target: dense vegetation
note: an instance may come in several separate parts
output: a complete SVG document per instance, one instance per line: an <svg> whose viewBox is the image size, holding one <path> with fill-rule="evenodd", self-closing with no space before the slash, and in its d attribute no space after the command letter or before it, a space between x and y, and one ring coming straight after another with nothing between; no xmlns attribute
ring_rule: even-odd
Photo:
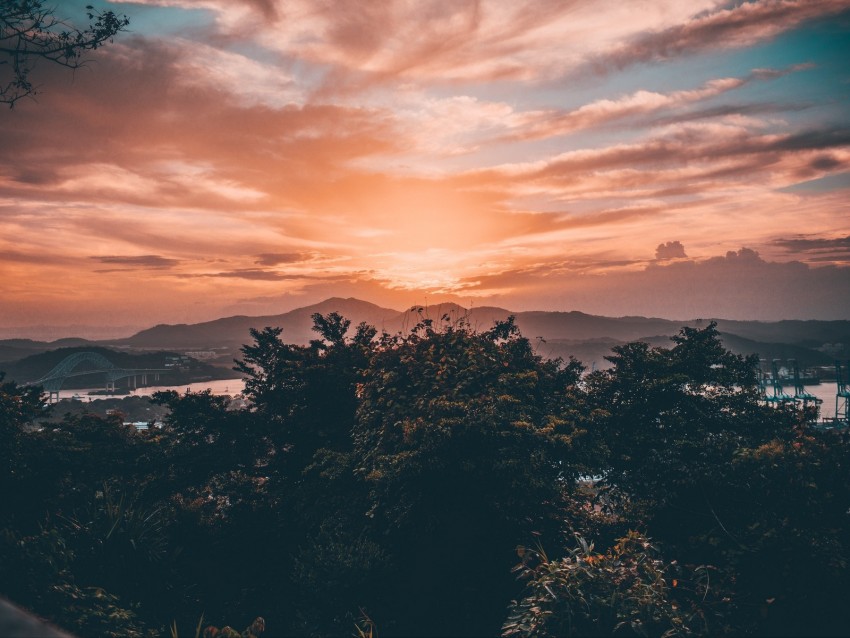
<svg viewBox="0 0 850 638"><path fill-rule="evenodd" d="M843 596L850 589L847 562L850 545L850 444L845 433L814 430L794 408L766 408L758 400L753 360L730 354L720 344L715 326L683 330L668 349L633 343L614 348L611 369L586 374L578 361L543 360L509 319L480 334L461 322L422 320L408 335L382 335L332 314L314 317L318 338L305 347L284 343L279 329L255 330L236 367L245 376L250 408L229 411L227 399L207 394L161 393L156 400L169 409L164 428L137 433L114 419L79 413L45 427L39 392L0 381L0 593L79 635L195 634L196 627L227 625L270 635L666 635L842 635L850 622Z"/></svg>

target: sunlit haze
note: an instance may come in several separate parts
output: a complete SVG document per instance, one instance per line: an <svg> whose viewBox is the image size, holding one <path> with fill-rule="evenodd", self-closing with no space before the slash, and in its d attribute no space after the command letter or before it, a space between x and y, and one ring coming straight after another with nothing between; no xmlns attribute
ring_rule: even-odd
<svg viewBox="0 0 850 638"><path fill-rule="evenodd" d="M333 296L355 297L393 308L440 301L521 310L579 310L595 314L756 319L850 319L850 0L653 0L642 2L615 0L389 0L357 2L326 0L159 0L98 2L57 1L57 13L78 24L87 3L128 15L131 26L75 72L41 62L32 73L40 94L0 113L0 336L12 336L19 327L97 326L107 330L283 312Z"/></svg>

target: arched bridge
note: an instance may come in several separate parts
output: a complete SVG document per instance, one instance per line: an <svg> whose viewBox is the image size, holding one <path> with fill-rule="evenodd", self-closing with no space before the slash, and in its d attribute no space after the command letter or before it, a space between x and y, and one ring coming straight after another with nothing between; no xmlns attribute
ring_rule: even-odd
<svg viewBox="0 0 850 638"><path fill-rule="evenodd" d="M133 387L136 387L138 378L141 377L141 385L146 386L148 375L153 375L155 381L159 379L159 373L167 371L163 369L133 369L117 367L102 355L96 352L78 352L68 356L50 371L39 379L24 385L41 385L48 394L48 401L58 400L59 391L67 378L72 377L96 374L104 374L106 392L115 391L115 382L119 379L132 377ZM91 364L84 370L76 371L77 367L85 363Z"/></svg>

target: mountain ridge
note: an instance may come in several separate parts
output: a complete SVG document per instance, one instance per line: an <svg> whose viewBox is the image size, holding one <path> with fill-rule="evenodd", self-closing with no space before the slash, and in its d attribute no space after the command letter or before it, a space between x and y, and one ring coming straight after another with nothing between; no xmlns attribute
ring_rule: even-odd
<svg viewBox="0 0 850 638"><path fill-rule="evenodd" d="M603 346L637 340L655 340L675 335L684 327L700 328L716 320L718 329L737 350L751 346L757 353L794 352L815 364L834 356L850 356L850 320L782 320L774 322L715 319L676 320L633 315L614 317L588 314L580 311L513 311L495 306L465 307L455 303L416 305L401 311L352 297L332 297L323 301L275 315L235 315L192 324L158 324L125 338L93 341L69 338L49 342L39 342L29 339L0 340L0 361L8 361L37 352L72 344L101 346L140 351L163 349L183 351L218 351L219 365L230 363L243 344L250 342L250 330L273 326L282 328L282 340L292 343L305 344L317 336L312 329L312 314L337 312L351 321L352 327L364 322L390 334L407 332L422 319L431 319L435 325L463 322L477 330L488 330L495 322L514 316L522 333L530 339L553 344L552 349L562 356L570 345L587 354L598 353ZM781 344L790 345L796 349L780 349Z"/></svg>

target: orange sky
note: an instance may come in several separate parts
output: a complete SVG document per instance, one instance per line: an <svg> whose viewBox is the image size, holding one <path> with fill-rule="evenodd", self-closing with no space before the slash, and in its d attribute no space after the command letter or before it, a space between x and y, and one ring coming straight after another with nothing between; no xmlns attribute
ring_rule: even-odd
<svg viewBox="0 0 850 638"><path fill-rule="evenodd" d="M674 317L787 318L850 318L850 44L850 0L761 0L737 4L711 0L479 2L436 0L352 3L327 0L152 0L99 4L129 15L132 26L78 71L37 66L40 94L0 116L0 337L32 325L134 326L281 312L331 296L355 296L396 308L451 299L465 304ZM85 3L68 0L56 8L73 17Z"/></svg>

